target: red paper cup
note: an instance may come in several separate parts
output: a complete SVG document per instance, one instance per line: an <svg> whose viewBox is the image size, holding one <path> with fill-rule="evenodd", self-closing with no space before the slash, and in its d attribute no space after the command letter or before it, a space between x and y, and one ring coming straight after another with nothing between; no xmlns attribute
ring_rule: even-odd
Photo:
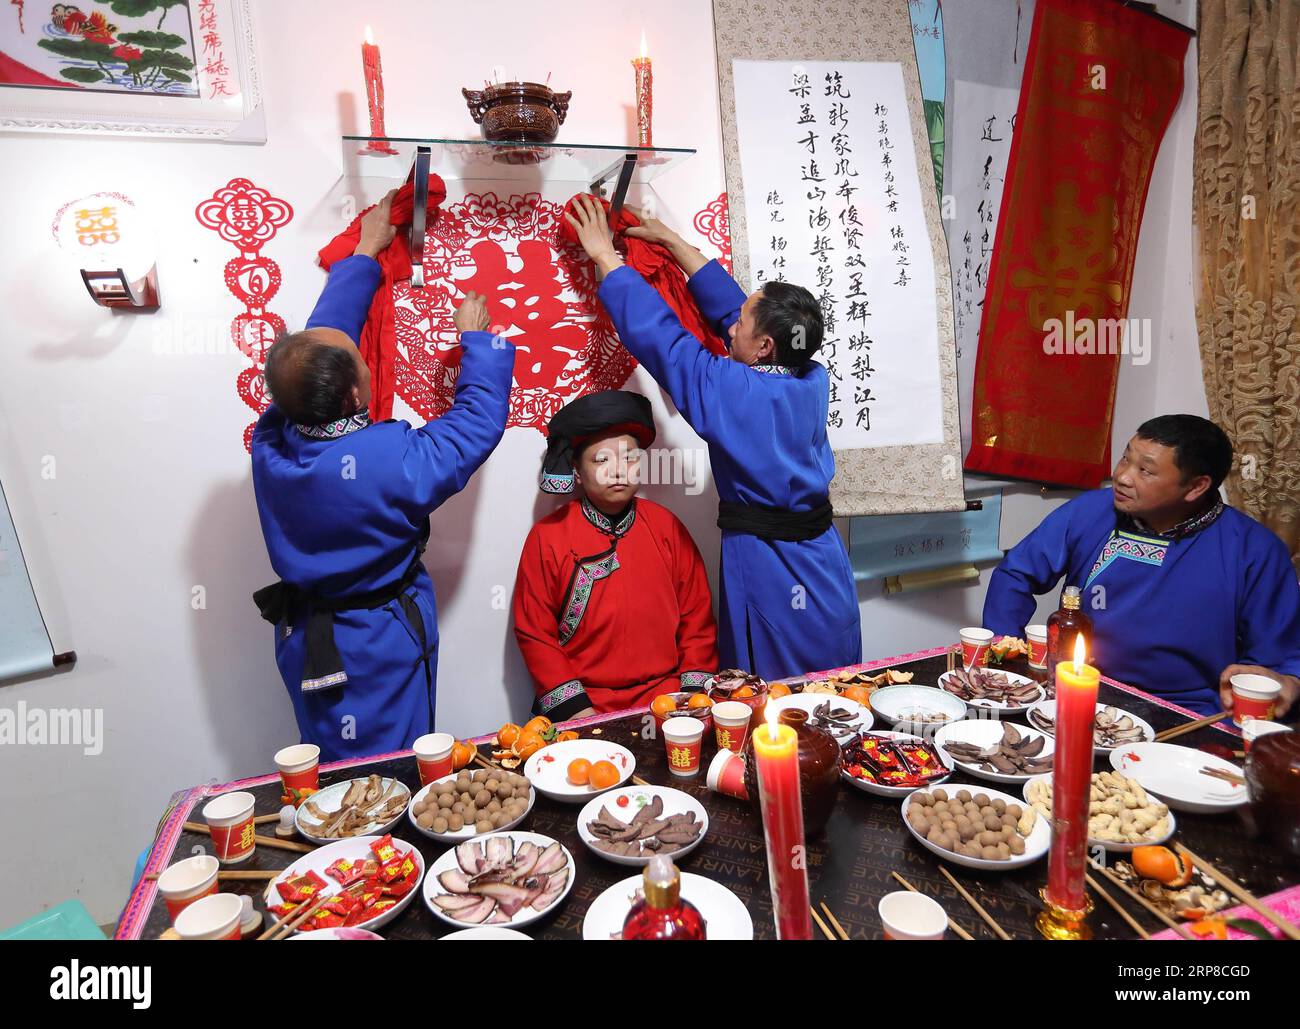
<svg viewBox="0 0 1300 1029"><path fill-rule="evenodd" d="M202 812L209 829L216 856L224 865L242 862L253 854L255 846L255 837L253 820L255 799L250 792L234 792L219 796L205 805Z"/></svg>
<svg viewBox="0 0 1300 1029"><path fill-rule="evenodd" d="M960 629L960 636L964 667L969 668L984 664L993 636L992 631L972 627Z"/></svg>
<svg viewBox="0 0 1300 1029"><path fill-rule="evenodd" d="M909 891L896 891L886 895L878 902L878 910L886 940L942 940L947 927L947 916L942 906L932 899L921 894Z"/></svg>
<svg viewBox="0 0 1300 1029"><path fill-rule="evenodd" d="M698 719L687 717L675 717L667 720L662 727L670 773L680 777L694 776L700 770L704 724Z"/></svg>
<svg viewBox="0 0 1300 1029"><path fill-rule="evenodd" d="M184 909L176 919L174 927L178 935L185 940L237 940L241 939L240 924L243 910L240 897L234 894L217 893L198 900Z"/></svg>
<svg viewBox="0 0 1300 1029"><path fill-rule="evenodd" d="M742 701L725 701L713 706L713 721L718 749L740 753L748 734L752 715L752 709Z"/></svg>
<svg viewBox="0 0 1300 1029"><path fill-rule="evenodd" d="M1046 625L1031 625L1025 627L1025 635L1029 650L1028 659L1029 666L1036 669L1046 669L1046 650L1047 630Z"/></svg>
<svg viewBox="0 0 1300 1029"><path fill-rule="evenodd" d="M719 750L711 762L706 777L706 783L709 789L740 800L749 800L744 778L746 762L743 756L730 750Z"/></svg>
<svg viewBox="0 0 1300 1029"><path fill-rule="evenodd" d="M1277 681L1267 677L1250 673L1239 673L1230 677L1234 702L1233 713L1233 720L1239 727L1245 718L1251 718L1268 721L1273 720L1276 712L1276 703L1281 691L1281 685Z"/></svg>
<svg viewBox="0 0 1300 1029"><path fill-rule="evenodd" d="M449 733L432 733L419 737L413 745L418 767L421 786L425 786L451 773L453 769L452 757L455 738Z"/></svg>
<svg viewBox="0 0 1300 1029"><path fill-rule="evenodd" d="M1242 723L1243 750L1249 752L1254 741L1263 736L1278 732L1285 732L1294 731L1291 726L1281 723L1254 718L1246 717Z"/></svg>
<svg viewBox="0 0 1300 1029"><path fill-rule="evenodd" d="M181 911L198 900L217 892L219 861L211 855L197 855L174 863L160 874L157 881L158 890L164 901L173 925Z"/></svg>
<svg viewBox="0 0 1300 1029"><path fill-rule="evenodd" d="M300 744L284 748L277 752L274 759L280 774L286 792L293 796L293 791L314 790L319 788L319 767L320 747L310 744ZM299 807L300 800L294 805Z"/></svg>

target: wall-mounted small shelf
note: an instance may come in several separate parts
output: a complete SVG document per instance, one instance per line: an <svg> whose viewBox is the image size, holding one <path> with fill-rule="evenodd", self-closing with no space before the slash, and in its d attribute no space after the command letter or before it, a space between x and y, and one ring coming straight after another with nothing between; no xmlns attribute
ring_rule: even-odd
<svg viewBox="0 0 1300 1029"><path fill-rule="evenodd" d="M600 196L609 195L612 214L620 212L631 183L648 183L694 154L696 150L681 148L652 148L561 143L539 144L499 143L476 140L361 136L342 136L344 173L350 177L374 177L412 181L415 188L414 220L411 227L412 287L423 288L423 253L428 174L435 172L445 180L487 180L532 184L537 188L547 183L578 183Z"/></svg>

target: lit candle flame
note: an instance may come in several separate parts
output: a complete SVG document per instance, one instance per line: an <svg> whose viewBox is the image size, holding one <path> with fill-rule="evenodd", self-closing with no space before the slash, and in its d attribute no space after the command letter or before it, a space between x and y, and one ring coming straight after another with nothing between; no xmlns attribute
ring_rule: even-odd
<svg viewBox="0 0 1300 1029"><path fill-rule="evenodd" d="M768 734L768 740L772 743L776 743L778 738L777 729L779 712L776 705L770 703L765 706L765 716L767 724Z"/></svg>
<svg viewBox="0 0 1300 1029"><path fill-rule="evenodd" d="M374 40L372 31L370 26L368 24L365 29L365 41L367 45L374 45Z"/></svg>
<svg viewBox="0 0 1300 1029"><path fill-rule="evenodd" d="M1081 674L1086 661L1086 651L1084 638L1081 633L1076 638L1076 642L1074 652L1074 670L1075 674Z"/></svg>
<svg viewBox="0 0 1300 1029"><path fill-rule="evenodd" d="M647 43L644 28L641 33L640 48L640 57L643 59L647 58Z"/></svg>

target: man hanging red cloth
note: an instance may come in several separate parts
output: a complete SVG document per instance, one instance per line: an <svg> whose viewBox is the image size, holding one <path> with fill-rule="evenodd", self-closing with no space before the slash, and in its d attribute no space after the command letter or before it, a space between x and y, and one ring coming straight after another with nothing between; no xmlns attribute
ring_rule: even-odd
<svg viewBox="0 0 1300 1029"><path fill-rule="evenodd" d="M411 257L405 234L399 231L393 241L377 258L381 271L380 285L376 290L359 342L360 351L372 375L372 392L369 413L373 423L391 418L396 378L395 373L397 346L395 325L396 319L392 290L394 282L410 278ZM320 266L328 271L334 263L352 255L360 237L360 224L368 208L357 216L347 228L318 252ZM414 188L411 182L397 190L392 205L391 223L398 227L412 224L414 209ZM427 224L432 224L438 208L447 199L444 181L435 173L428 178Z"/></svg>
<svg viewBox="0 0 1300 1029"><path fill-rule="evenodd" d="M712 353L725 355L728 349L724 341L714 332L699 311L686 283L686 277L665 246L638 237L640 218L625 206L611 224L617 246L622 243L626 250L625 258L627 265L639 273L659 294L678 317L683 326ZM581 249L577 237L567 218L560 219L559 240L561 245ZM572 197L563 210L566 216L572 213ZM591 197L608 211L608 202L598 197Z"/></svg>
<svg viewBox="0 0 1300 1029"><path fill-rule="evenodd" d="M1151 172L1161 140L1181 92L1189 31L1174 23L1109 0L1037 0L982 318L972 406L972 445L964 466L971 471L1093 489L1109 474L1111 421L1119 365L1127 353L1144 362L1138 348L1149 346L1132 322L1125 326L1139 230Z"/></svg>

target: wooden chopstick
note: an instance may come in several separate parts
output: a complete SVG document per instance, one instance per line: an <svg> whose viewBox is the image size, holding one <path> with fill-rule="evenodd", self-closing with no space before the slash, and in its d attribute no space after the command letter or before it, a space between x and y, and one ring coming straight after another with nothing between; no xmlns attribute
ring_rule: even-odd
<svg viewBox="0 0 1300 1029"><path fill-rule="evenodd" d="M944 866L940 865L939 870L957 891L995 933L1000 939L1009 941L1011 938L996 921L956 879Z"/></svg>
<svg viewBox="0 0 1300 1029"><path fill-rule="evenodd" d="M1108 869L1099 865L1091 866L1101 873L1106 879L1170 928L1174 929L1183 938L1191 940L1196 939L1185 926L1175 921L1158 908L1153 905L1139 893L1131 888Z"/></svg>
<svg viewBox="0 0 1300 1029"><path fill-rule="evenodd" d="M311 853L315 851L315 847L294 841L282 840L257 834L254 838L256 845L279 849L288 850L300 853ZM200 823L187 821L182 824L185 830L206 835L210 835L209 827Z"/></svg>
<svg viewBox="0 0 1300 1029"><path fill-rule="evenodd" d="M1219 721L1228 716L1228 711L1219 711L1221 712L1155 733L1154 742L1165 742L1169 740L1212 724Z"/></svg>
<svg viewBox="0 0 1300 1029"><path fill-rule="evenodd" d="M267 824L279 821L280 815L277 813L260 816L255 816L253 820L253 824L258 825L263 824Z"/></svg>
<svg viewBox="0 0 1300 1029"><path fill-rule="evenodd" d="M217 878L222 881L256 881L273 879L281 874L284 869L275 869L273 870L257 870L219 871ZM147 873L143 878L147 881L156 881L161 873Z"/></svg>
<svg viewBox="0 0 1300 1029"><path fill-rule="evenodd" d="M1234 786L1242 786L1246 785L1246 780L1241 776L1228 771L1210 766L1204 766L1199 770L1199 774L1222 781Z"/></svg>
<svg viewBox="0 0 1300 1029"><path fill-rule="evenodd" d="M973 941L973 937L950 917L948 919L948 926L961 938L968 941ZM896 871L890 873L900 884L910 891L920 893L920 891Z"/></svg>
<svg viewBox="0 0 1300 1029"><path fill-rule="evenodd" d="M834 927L839 936L839 939L846 941L850 939L849 935L836 918L831 910L823 900L820 905L827 918Z"/></svg>
<svg viewBox="0 0 1300 1029"><path fill-rule="evenodd" d="M258 939L278 940L288 937L301 924L316 913L324 904L334 896L318 895L310 904L306 905L304 910L291 911Z"/></svg>
<svg viewBox="0 0 1300 1029"><path fill-rule="evenodd" d="M1272 921L1292 940L1300 940L1300 929L1279 913L1264 903L1210 863L1179 843L1175 843L1175 848L1189 859L1240 901L1256 912Z"/></svg>
<svg viewBox="0 0 1300 1029"><path fill-rule="evenodd" d="M828 940L837 940L837 938L822 920L815 909L810 907L810 913L813 919Z"/></svg>
<svg viewBox="0 0 1300 1029"><path fill-rule="evenodd" d="M947 673L951 673L954 669L954 660L955 662L953 645L949 643L946 652Z"/></svg>
<svg viewBox="0 0 1300 1029"><path fill-rule="evenodd" d="M1132 918L1124 908L1108 893L1099 884L1091 875L1086 875L1086 880L1095 892L1103 898L1138 935L1141 939L1149 940L1150 936L1136 920Z"/></svg>

